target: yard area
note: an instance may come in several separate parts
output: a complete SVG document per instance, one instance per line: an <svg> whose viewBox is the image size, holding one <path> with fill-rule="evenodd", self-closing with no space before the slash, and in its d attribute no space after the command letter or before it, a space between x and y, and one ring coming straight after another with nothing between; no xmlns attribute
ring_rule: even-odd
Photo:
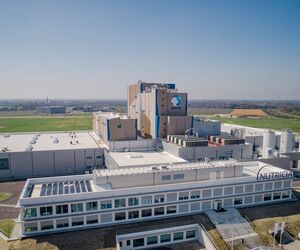
<svg viewBox="0 0 300 250"><path fill-rule="evenodd" d="M22 117L0 117L0 133L15 132L32 132L55 131L60 131L83 130L92 130L92 115L79 115L77 116L50 116L40 117L42 116L36 117L32 116Z"/></svg>
<svg viewBox="0 0 300 250"><path fill-rule="evenodd" d="M15 225L15 222L12 220L0 220L0 231L8 237L10 236L12 232Z"/></svg>
<svg viewBox="0 0 300 250"><path fill-rule="evenodd" d="M175 219L164 219L153 221L144 222L107 227L91 229L79 231L41 236L8 242L2 241L0 240L0 249L3 250L27 249L36 250L55 250L59 249L70 250L82 249L89 250L103 249L104 250L116 250L116 241L115 234L126 233L133 231L141 231L161 228L164 226L177 226L185 224L193 224L198 222L204 225L210 237L215 240L219 250L228 250L227 246L221 238L214 226L206 216L202 214L198 215L179 217Z"/></svg>
<svg viewBox="0 0 300 250"><path fill-rule="evenodd" d="M0 192L0 202L7 200L11 197L11 193L4 192Z"/></svg>
<svg viewBox="0 0 300 250"><path fill-rule="evenodd" d="M260 236L264 243L271 246L273 242L273 238L268 232L268 230L274 227L274 222L281 222L286 221L286 229L295 239L300 231L300 201L299 201L290 202L261 206L246 208L239 209L241 214L249 219L254 229Z"/></svg>

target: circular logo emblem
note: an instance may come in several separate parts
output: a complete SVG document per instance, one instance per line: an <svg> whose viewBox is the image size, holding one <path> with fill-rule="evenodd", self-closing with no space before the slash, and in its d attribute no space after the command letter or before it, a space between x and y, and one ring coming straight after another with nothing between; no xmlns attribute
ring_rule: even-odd
<svg viewBox="0 0 300 250"><path fill-rule="evenodd" d="M173 105L173 106L178 107L181 105L182 101L181 97L178 95L176 95L172 97L171 101Z"/></svg>

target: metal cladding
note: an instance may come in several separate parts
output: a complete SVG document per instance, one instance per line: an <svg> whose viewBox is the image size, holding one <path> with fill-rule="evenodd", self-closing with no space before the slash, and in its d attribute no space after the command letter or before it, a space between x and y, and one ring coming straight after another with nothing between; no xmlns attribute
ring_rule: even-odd
<svg viewBox="0 0 300 250"><path fill-rule="evenodd" d="M275 132L271 131L266 131L263 136L263 158L271 158L273 155L273 151L275 147L276 143L276 141Z"/></svg>
<svg viewBox="0 0 300 250"><path fill-rule="evenodd" d="M287 153L292 152L293 142L293 134L291 130L284 130L281 132L280 147L280 153Z"/></svg>

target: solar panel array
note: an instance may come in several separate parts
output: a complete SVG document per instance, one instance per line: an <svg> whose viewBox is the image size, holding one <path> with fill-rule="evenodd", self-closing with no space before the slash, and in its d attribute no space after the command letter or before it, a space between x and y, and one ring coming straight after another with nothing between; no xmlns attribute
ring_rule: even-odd
<svg viewBox="0 0 300 250"><path fill-rule="evenodd" d="M79 181L62 182L52 183L42 184L41 193L40 191L40 196L62 195L65 194L72 194L81 193L92 192L91 184L89 180L77 180Z"/></svg>

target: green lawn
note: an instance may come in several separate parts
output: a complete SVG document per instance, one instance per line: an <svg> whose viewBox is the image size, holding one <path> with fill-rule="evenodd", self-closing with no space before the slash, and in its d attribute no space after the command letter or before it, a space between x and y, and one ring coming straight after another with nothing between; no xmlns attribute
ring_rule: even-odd
<svg viewBox="0 0 300 250"><path fill-rule="evenodd" d="M294 131L295 132L300 132L300 119L294 119L274 118L273 117L267 118L226 118L214 116L213 115L212 119L216 119L221 121L227 123L246 126L258 128L267 128L277 130L285 129L290 129Z"/></svg>
<svg viewBox="0 0 300 250"><path fill-rule="evenodd" d="M30 132L53 131L59 131L82 130L92 130L92 115L86 116L69 116L63 117L65 116L57 117L22 117L0 118L0 133L11 132Z"/></svg>
<svg viewBox="0 0 300 250"><path fill-rule="evenodd" d="M9 193L0 192L0 202L4 201L10 198L11 196L11 194Z"/></svg>
<svg viewBox="0 0 300 250"><path fill-rule="evenodd" d="M8 237L10 237L11 234L15 225L15 222L12 220L0 220L0 231L6 235Z"/></svg>

